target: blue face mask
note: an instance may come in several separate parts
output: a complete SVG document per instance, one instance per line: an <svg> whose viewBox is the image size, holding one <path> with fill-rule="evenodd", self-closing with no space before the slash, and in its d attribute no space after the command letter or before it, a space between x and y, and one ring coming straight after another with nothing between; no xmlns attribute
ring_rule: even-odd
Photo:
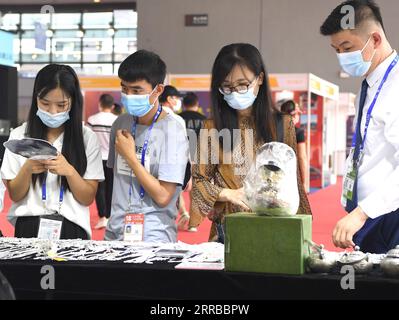
<svg viewBox="0 0 399 320"><path fill-rule="evenodd" d="M155 100L153 104L150 103L150 97L153 92L154 92L155 88L154 89L150 94L140 95L128 95L124 93L121 94L121 102L126 109L128 113L136 117L142 117L149 113L152 108L154 107L155 102Z"/></svg>
<svg viewBox="0 0 399 320"><path fill-rule="evenodd" d="M38 109L36 114L47 127L54 128L58 128L64 124L64 123L70 119L69 115L69 111L61 112L62 113L53 114L44 111L39 108Z"/></svg>
<svg viewBox="0 0 399 320"><path fill-rule="evenodd" d="M362 53L368 44L371 38L370 37L365 45L362 50L358 50L353 52L341 53L337 54L338 59L341 66L344 71L351 76L356 77L362 77L367 73L371 66L376 50L375 49L372 57L370 61L364 61Z"/></svg>
<svg viewBox="0 0 399 320"><path fill-rule="evenodd" d="M224 99L228 104L230 107L236 110L244 110L252 106L257 97L254 92L255 86L251 87L246 93L242 93L234 92L227 94L221 93L224 95Z"/></svg>

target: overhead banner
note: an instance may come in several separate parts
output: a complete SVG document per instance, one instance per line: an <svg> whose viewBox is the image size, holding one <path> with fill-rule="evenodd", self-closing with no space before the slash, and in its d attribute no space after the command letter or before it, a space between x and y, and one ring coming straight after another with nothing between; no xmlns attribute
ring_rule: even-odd
<svg viewBox="0 0 399 320"><path fill-rule="evenodd" d="M39 22L35 22L35 48L38 49L45 51L46 49L46 39L47 41L46 32L46 28L40 23Z"/></svg>

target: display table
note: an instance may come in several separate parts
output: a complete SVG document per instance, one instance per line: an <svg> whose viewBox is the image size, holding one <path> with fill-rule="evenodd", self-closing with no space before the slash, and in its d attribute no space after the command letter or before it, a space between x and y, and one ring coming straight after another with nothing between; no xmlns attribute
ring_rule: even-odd
<svg viewBox="0 0 399 320"><path fill-rule="evenodd" d="M246 273L231 273L223 271L189 270L174 270L174 264L167 263L143 264L126 264L115 262L55 262L43 263L43 261L0 261L0 270L9 281L15 292L17 299L97 299L182 299L186 300L207 299L399 299L399 280L386 278L377 275L367 276L357 276L355 282L355 290L343 290L340 285L341 277L337 275L325 275L309 274L301 276L292 276ZM45 264L54 266L55 274L55 290L42 290L40 284L42 278L41 269Z"/></svg>
<svg viewBox="0 0 399 320"><path fill-rule="evenodd" d="M355 290L342 290L341 285L342 275L308 274L297 276L203 270L174 269L178 262L173 262L177 258L164 258L156 253L160 248L170 254L165 248L128 245L122 243L83 241L51 243L57 255L52 255L45 243L34 240L33 244L28 240L11 240L0 237L0 270L8 280L15 292L17 299L149 299L162 300L166 299L203 300L226 299L230 300L241 299L313 299L399 299L399 279L390 279L385 277L376 270L366 276L355 276ZM210 262L223 256L223 246L219 244L204 243L196 246L177 244L167 248L190 250L195 253L190 259L195 262L199 260ZM52 266L54 271L54 289L42 289L41 282L48 274L48 266ZM75 257L65 261L58 261L50 259L50 255L54 259L61 257ZM123 256L124 261L113 261ZM35 253L30 255L33 249Z"/></svg>

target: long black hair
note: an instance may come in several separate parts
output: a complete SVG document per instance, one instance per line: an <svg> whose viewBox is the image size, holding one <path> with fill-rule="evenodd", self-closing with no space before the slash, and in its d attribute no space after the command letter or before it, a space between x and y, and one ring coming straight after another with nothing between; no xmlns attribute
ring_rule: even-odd
<svg viewBox="0 0 399 320"><path fill-rule="evenodd" d="M27 126L26 135L32 138L47 139L48 128L40 119L36 114L38 109L37 98L42 99L51 91L58 88L71 100L71 108L69 112L70 119L64 123L64 134L62 150L62 154L82 177L86 171L87 163L83 135L82 121L83 99L78 78L75 72L70 66L54 64L50 64L39 71L35 80L31 106ZM38 178L42 184L47 174L43 173L39 175L36 174L32 175L32 181L34 187ZM61 177L61 183L65 190L69 190L69 186L65 177Z"/></svg>
<svg viewBox="0 0 399 320"><path fill-rule="evenodd" d="M211 110L216 129L220 132L223 129L228 129L233 137L233 130L239 128L237 111L229 106L225 100L223 94L220 93L219 88L236 65L246 67L250 70L258 77L262 72L264 76L262 85L260 85L259 92L252 108L252 116L255 124L256 138L258 142L267 143L276 139L276 127L268 78L268 74L265 67L259 50L251 44L239 43L228 45L222 48L217 56L212 69L211 92Z"/></svg>

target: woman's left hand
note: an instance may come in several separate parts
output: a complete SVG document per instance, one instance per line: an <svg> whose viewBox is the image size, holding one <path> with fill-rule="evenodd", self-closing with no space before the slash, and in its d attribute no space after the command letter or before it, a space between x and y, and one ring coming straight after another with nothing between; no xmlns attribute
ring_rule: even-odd
<svg viewBox="0 0 399 320"><path fill-rule="evenodd" d="M67 177L73 175L74 171L74 170L73 166L69 164L69 163L64 156L60 153L59 153L56 159L52 160L46 160L41 162L45 165L45 168L50 171L49 172L60 176L64 176Z"/></svg>

